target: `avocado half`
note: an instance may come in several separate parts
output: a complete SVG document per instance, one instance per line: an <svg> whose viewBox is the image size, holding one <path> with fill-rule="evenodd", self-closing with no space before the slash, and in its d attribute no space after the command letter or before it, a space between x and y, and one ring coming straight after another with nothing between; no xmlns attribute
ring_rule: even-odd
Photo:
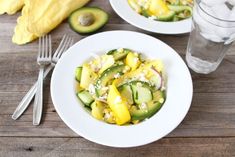
<svg viewBox="0 0 235 157"><path fill-rule="evenodd" d="M72 29L76 32L82 34L87 34L92 33L96 31L102 27L108 22L109 16L106 12L101 9L97 7L84 7L74 11L69 17L69 24Z"/></svg>

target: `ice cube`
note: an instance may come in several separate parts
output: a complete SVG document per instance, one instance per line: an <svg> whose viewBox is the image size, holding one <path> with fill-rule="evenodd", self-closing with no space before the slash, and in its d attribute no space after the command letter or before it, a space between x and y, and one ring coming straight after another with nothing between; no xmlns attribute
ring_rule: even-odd
<svg viewBox="0 0 235 157"><path fill-rule="evenodd" d="M202 9L207 13L211 15L215 14L214 13L214 10L213 12L212 7L209 6L204 3L201 3L199 4Z"/></svg>
<svg viewBox="0 0 235 157"><path fill-rule="evenodd" d="M214 34L210 34L201 32L200 34L206 39L214 42L223 42L223 40L218 36Z"/></svg>
<svg viewBox="0 0 235 157"><path fill-rule="evenodd" d="M199 4L202 9L195 9L193 10L197 10L198 15L200 16L201 20L203 20L206 25L208 25L210 23L215 24L215 25L219 22L214 18L215 14L212 9L212 7L208 7L206 4L202 3ZM208 27L210 26L205 26ZM207 28L210 29L212 28Z"/></svg>
<svg viewBox="0 0 235 157"><path fill-rule="evenodd" d="M208 6L212 6L222 4L226 2L228 0L202 0L200 1Z"/></svg>
<svg viewBox="0 0 235 157"><path fill-rule="evenodd" d="M195 7L197 9L194 9L193 18L200 30L202 36L207 39L216 42L223 42L228 40L235 31L235 27L234 27L230 25L232 24L235 26L235 23L227 22L215 18L222 18L226 20L229 20L230 18L234 18L235 14L235 7L232 11L225 5L227 4L214 5L213 7L209 7L205 4L203 3L199 3L200 7L204 10L198 9L199 8ZM234 10L234 14L232 14L233 12Z"/></svg>
<svg viewBox="0 0 235 157"><path fill-rule="evenodd" d="M235 6L235 0L227 0L228 3L234 6Z"/></svg>
<svg viewBox="0 0 235 157"><path fill-rule="evenodd" d="M220 5L215 5L211 7L211 9L213 13L213 15L217 18L225 20L229 20L229 19L231 12L231 11L226 4L218 4Z"/></svg>
<svg viewBox="0 0 235 157"><path fill-rule="evenodd" d="M231 11L229 16L229 20L232 20L230 21L235 21L235 10L235 6ZM235 22L234 22L234 26L235 24Z"/></svg>
<svg viewBox="0 0 235 157"><path fill-rule="evenodd" d="M196 9L194 9L193 15L193 19L198 27L199 27L200 31L202 34L206 39L214 41L215 40L216 42L221 40L222 39L217 39L219 37L213 37L215 38L217 38L213 40L213 39L212 40L214 33L215 35L214 29L215 31L215 26L211 23L210 23L208 18L211 16L208 16L205 12L201 10L196 7ZM208 11L211 11L211 9L207 6L206 5L201 3L200 6L204 9Z"/></svg>
<svg viewBox="0 0 235 157"><path fill-rule="evenodd" d="M225 40L227 40L231 38L231 37L235 32L235 22L233 22L231 21L235 21L235 7L231 10L227 11L226 15L222 15L224 16L228 16L226 18L224 17L219 17L222 18L225 20L229 20L228 21L226 21L218 20L218 25L221 27L217 27L216 31L219 36ZM220 11L220 13L222 9L223 12L223 10L222 8ZM232 22L227 22L230 21Z"/></svg>

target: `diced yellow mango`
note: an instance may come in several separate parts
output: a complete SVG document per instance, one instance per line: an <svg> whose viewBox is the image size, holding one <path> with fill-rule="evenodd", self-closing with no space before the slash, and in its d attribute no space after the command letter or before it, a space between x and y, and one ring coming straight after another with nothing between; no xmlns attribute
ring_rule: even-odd
<svg viewBox="0 0 235 157"><path fill-rule="evenodd" d="M76 81L75 86L75 92L77 93L82 91L83 89L80 85L80 83Z"/></svg>
<svg viewBox="0 0 235 157"><path fill-rule="evenodd" d="M165 2L162 0L151 0L150 6L149 9L149 13L150 11L151 15L158 16L163 15L170 11L166 3L167 2Z"/></svg>
<svg viewBox="0 0 235 157"><path fill-rule="evenodd" d="M127 102L124 101L121 96L119 92L115 86L116 85L110 85L109 87L109 91L107 100L108 104L113 112L116 118L116 123L119 125L125 124L125 123L129 122L131 118L130 115L127 105Z"/></svg>
<svg viewBox="0 0 235 157"><path fill-rule="evenodd" d="M97 119L99 120L103 120L103 118L105 106L102 102L96 101L93 103L92 102L91 109L92 109L91 112L92 116Z"/></svg>
<svg viewBox="0 0 235 157"><path fill-rule="evenodd" d="M126 56L125 62L127 65L131 67L132 71L137 69L140 64L141 64L138 54L130 52L129 54L128 52L127 58Z"/></svg>
<svg viewBox="0 0 235 157"><path fill-rule="evenodd" d="M146 63L146 65L150 66L148 67L154 66L154 67L158 72L162 72L164 68L164 66L162 60L156 59L157 60L153 60L151 61Z"/></svg>
<svg viewBox="0 0 235 157"><path fill-rule="evenodd" d="M108 123L115 124L116 123L116 119L114 115L112 110L108 107L109 108L105 108L104 111L104 121Z"/></svg>
<svg viewBox="0 0 235 157"><path fill-rule="evenodd" d="M97 74L93 72L91 68L90 68L88 64L84 64L82 68L83 68L82 71L81 77L80 86L85 89L88 89L89 85L94 82L94 81L97 77Z"/></svg>
<svg viewBox="0 0 235 157"><path fill-rule="evenodd" d="M133 78L137 76L144 71L146 71L148 74L148 72L152 66L159 72L162 72L163 68L163 64L161 60L153 60L146 62L142 67L142 65L137 69L135 70L130 72L123 75L119 78L115 80L114 80L113 84L116 86L118 86L126 80Z"/></svg>

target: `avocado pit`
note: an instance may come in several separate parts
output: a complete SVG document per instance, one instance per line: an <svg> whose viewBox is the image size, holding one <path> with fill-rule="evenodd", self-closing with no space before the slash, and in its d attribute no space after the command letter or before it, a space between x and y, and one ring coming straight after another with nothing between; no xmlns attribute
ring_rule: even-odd
<svg viewBox="0 0 235 157"><path fill-rule="evenodd" d="M85 13L81 14L78 18L78 22L79 20L80 25L84 26L88 26L92 25L95 21L95 18L93 14L91 13Z"/></svg>

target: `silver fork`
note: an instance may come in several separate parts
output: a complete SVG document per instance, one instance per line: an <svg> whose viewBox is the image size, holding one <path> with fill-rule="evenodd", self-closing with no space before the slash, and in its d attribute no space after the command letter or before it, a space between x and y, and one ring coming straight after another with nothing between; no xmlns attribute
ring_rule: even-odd
<svg viewBox="0 0 235 157"><path fill-rule="evenodd" d="M37 89L34 102L33 109L33 125L39 125L41 120L43 105L43 75L45 66L51 63L51 36L45 35L47 36L40 37L39 40L39 51L37 59L37 63L39 64L39 73L37 83Z"/></svg>
<svg viewBox="0 0 235 157"><path fill-rule="evenodd" d="M48 75L51 70L53 69L57 62L65 51L73 44L73 39L70 37L66 35L64 35L59 45L52 58L51 63L46 69L44 73L44 78ZM17 107L12 116L12 119L16 120L17 119L20 117L27 108L28 107L36 92L37 88L37 83L35 83L24 97L20 103Z"/></svg>

